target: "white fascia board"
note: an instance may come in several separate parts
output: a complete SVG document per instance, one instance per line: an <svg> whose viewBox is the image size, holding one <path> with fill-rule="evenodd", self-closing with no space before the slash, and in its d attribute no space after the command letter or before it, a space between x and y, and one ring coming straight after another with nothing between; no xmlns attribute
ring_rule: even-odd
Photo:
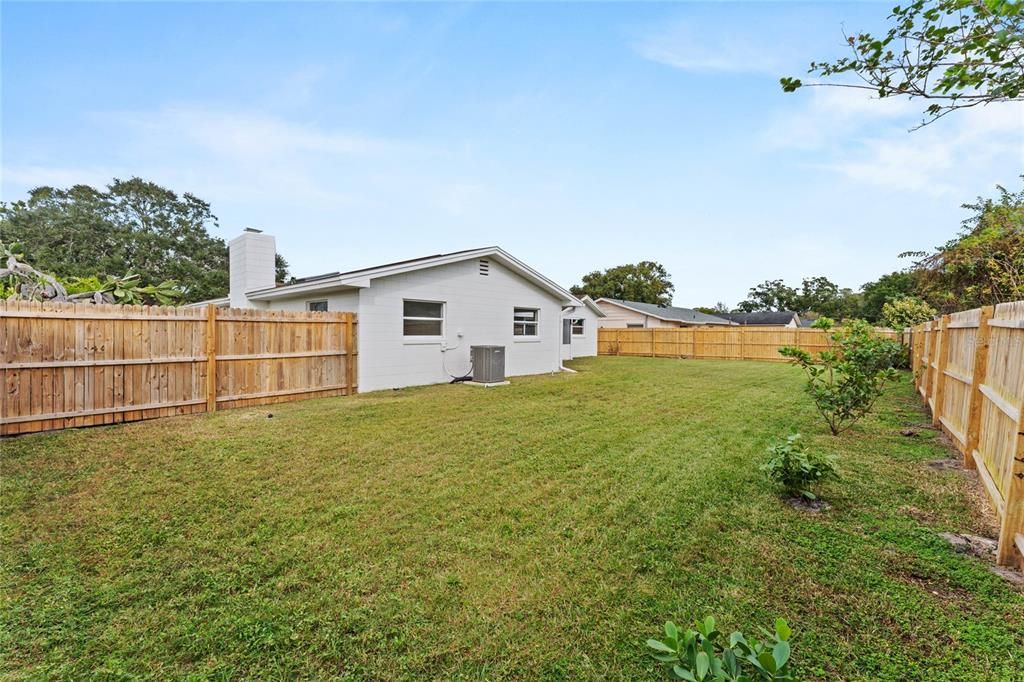
<svg viewBox="0 0 1024 682"><path fill-rule="evenodd" d="M559 299L562 304L578 307L583 305L582 301L570 293L570 292L519 260L509 254L499 247L495 247L492 254L507 267L511 269L521 276L532 281L542 288L547 290Z"/></svg>
<svg viewBox="0 0 1024 682"><path fill-rule="evenodd" d="M582 303L599 317L607 317L607 314L596 304L592 298L586 295L579 299Z"/></svg>
<svg viewBox="0 0 1024 682"><path fill-rule="evenodd" d="M252 300L268 300L335 289L354 288L365 288L370 286L373 279L381 278L483 257L493 257L511 270L549 292L564 304L582 307L583 303L569 292L498 247L489 247L480 249L374 268L343 273L335 277L309 282L249 292L245 295Z"/></svg>
<svg viewBox="0 0 1024 682"><path fill-rule="evenodd" d="M246 292L248 299L259 301L276 299L311 293L319 293L332 290L341 290L361 287L344 282L338 277L327 279L312 282L289 285L268 289Z"/></svg>

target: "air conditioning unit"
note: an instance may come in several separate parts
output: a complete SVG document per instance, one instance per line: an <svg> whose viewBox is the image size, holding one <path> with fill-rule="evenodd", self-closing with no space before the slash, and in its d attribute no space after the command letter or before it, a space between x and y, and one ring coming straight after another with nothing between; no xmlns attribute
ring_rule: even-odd
<svg viewBox="0 0 1024 682"><path fill-rule="evenodd" d="M505 347L493 345L470 346L473 374L474 383L488 384L501 383L505 381Z"/></svg>

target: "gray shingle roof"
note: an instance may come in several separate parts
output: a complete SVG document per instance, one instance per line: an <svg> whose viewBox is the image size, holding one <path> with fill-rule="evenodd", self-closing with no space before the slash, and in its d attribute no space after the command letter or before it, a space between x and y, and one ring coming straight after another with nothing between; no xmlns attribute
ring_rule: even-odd
<svg viewBox="0 0 1024 682"><path fill-rule="evenodd" d="M675 320L692 324L723 325L730 325L729 321L716 316L706 314L692 309L630 301L607 298L601 298L601 300L620 305L644 314L668 320Z"/></svg>
<svg viewBox="0 0 1024 682"><path fill-rule="evenodd" d="M790 311L782 311L780 312L763 312L741 313L727 313L721 314L721 317L731 320L741 325L788 325L798 313Z"/></svg>

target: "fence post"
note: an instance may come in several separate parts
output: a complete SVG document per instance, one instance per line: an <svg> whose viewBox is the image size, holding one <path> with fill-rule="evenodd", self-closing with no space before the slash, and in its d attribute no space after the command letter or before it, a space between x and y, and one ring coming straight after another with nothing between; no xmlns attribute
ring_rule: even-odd
<svg viewBox="0 0 1024 682"><path fill-rule="evenodd" d="M651 343L651 350L650 354L651 358L656 357L656 350L655 329L653 328L650 329Z"/></svg>
<svg viewBox="0 0 1024 682"><path fill-rule="evenodd" d="M921 386L923 389L923 396L926 407L932 394L932 387L933 375L931 366L934 355L934 346L935 342L933 326L935 320L931 320L925 323L924 332L924 337L922 355L922 377Z"/></svg>
<svg viewBox="0 0 1024 682"><path fill-rule="evenodd" d="M616 357L621 355L621 331L616 329L615 353Z"/></svg>
<svg viewBox="0 0 1024 682"><path fill-rule="evenodd" d="M939 322L940 336L940 343L938 356L936 360L936 372L932 419L933 425L940 426L941 422L946 381L945 373L948 362L950 344L949 339L950 334L949 323L950 316L946 313Z"/></svg>
<svg viewBox="0 0 1024 682"><path fill-rule="evenodd" d="M206 395L207 401L207 413L216 411L217 384L216 377L216 339L217 306L208 303L206 311L207 320L206 333L207 377Z"/></svg>
<svg viewBox="0 0 1024 682"><path fill-rule="evenodd" d="M355 375L355 354L354 315L351 311L344 314L345 328L344 340L346 355L346 395L352 395L356 386Z"/></svg>
<svg viewBox="0 0 1024 682"><path fill-rule="evenodd" d="M1012 458L1007 476L1008 480L1004 497L1004 514L1001 523L996 561L1000 565L1012 565L1018 561L1016 554L1018 548L1021 553L1020 561L1024 565L1024 538L1020 547L1015 547L1017 533L1024 535L1024 406L1019 411L1016 426L1016 433L1013 440Z"/></svg>
<svg viewBox="0 0 1024 682"><path fill-rule="evenodd" d="M739 331L740 359L745 361L745 335L744 328L740 327Z"/></svg>
<svg viewBox="0 0 1024 682"><path fill-rule="evenodd" d="M988 322L992 317L994 312L994 306L986 306L981 308L979 318L979 325L975 341L975 352L969 398L968 421L964 457L964 467L969 468L975 468L976 464L973 455L980 442L981 412L983 397L980 388L986 378L988 359L990 328Z"/></svg>

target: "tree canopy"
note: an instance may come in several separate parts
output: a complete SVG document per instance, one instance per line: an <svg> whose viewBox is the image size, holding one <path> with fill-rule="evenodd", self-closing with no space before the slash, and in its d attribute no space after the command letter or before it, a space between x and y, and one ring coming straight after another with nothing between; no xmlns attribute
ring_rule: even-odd
<svg viewBox="0 0 1024 682"><path fill-rule="evenodd" d="M915 278L914 274L908 271L896 271L882 276L876 281L865 283L862 287L860 316L870 321L875 322L881 320L883 307L887 302L897 299L913 296L916 289Z"/></svg>
<svg viewBox="0 0 1024 682"><path fill-rule="evenodd" d="M604 297L662 305L667 305L671 303L674 287L666 270L661 264L651 261L643 261L636 264L621 265L602 271L594 271L583 276L581 285L571 287L571 292L577 296L589 295L593 299Z"/></svg>
<svg viewBox="0 0 1024 682"><path fill-rule="evenodd" d="M804 83L798 78L785 77L779 80L785 92L792 92L809 84L866 89L882 97L904 96L929 100L922 126L955 110L996 102L1024 100L1024 4L1019 0L916 0L910 4L895 6L888 18L891 25L883 35L860 33L844 36L852 54L832 61L811 62L809 72L825 78L852 75L858 79L854 82Z"/></svg>
<svg viewBox="0 0 1024 682"><path fill-rule="evenodd" d="M999 185L997 199L979 197L974 203L963 204L974 213L963 221L960 234L931 253L913 252L905 255L919 258L912 268L916 294L941 311L948 312L1003 302L1024 299L1024 189L1014 193Z"/></svg>
<svg viewBox="0 0 1024 682"><path fill-rule="evenodd" d="M32 190L26 199L0 205L0 241L20 244L35 267L64 279L95 277L102 278L135 275L142 284L155 284L170 280L180 283L186 302L224 296L228 289L228 253L224 239L210 235L210 229L218 227L217 219L208 203L189 193L180 194L137 177L126 180L115 179L103 191L83 184L64 189L43 186ZM287 263L280 257L277 262L279 278L287 275Z"/></svg>
<svg viewBox="0 0 1024 682"><path fill-rule="evenodd" d="M751 288L748 294L748 298L737 305L737 309L741 312L784 311L795 311L798 294L795 289L785 284L782 279L767 280Z"/></svg>

